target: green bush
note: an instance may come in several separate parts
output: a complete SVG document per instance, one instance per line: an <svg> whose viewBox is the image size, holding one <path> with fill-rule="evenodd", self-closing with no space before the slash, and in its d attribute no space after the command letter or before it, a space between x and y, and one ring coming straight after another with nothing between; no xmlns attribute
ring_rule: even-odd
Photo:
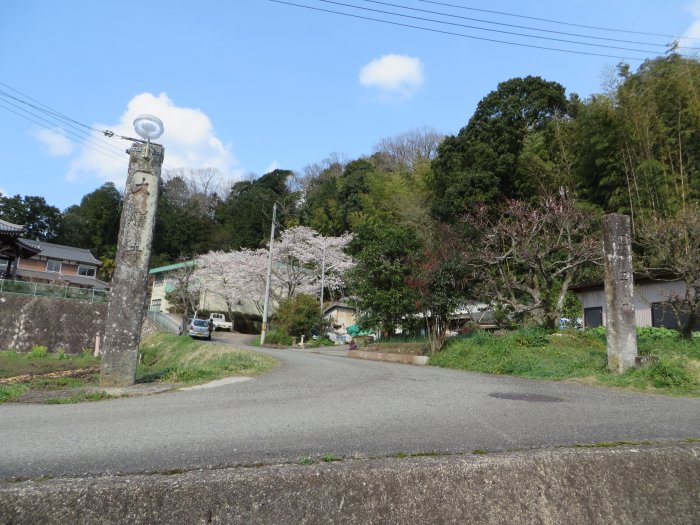
<svg viewBox="0 0 700 525"><path fill-rule="evenodd" d="M320 303L315 297L305 294L299 294L290 299L284 300L280 304L276 315L280 329L287 334L298 337L305 336L309 338L312 334L314 328L318 329L321 324L320 309Z"/></svg>
<svg viewBox="0 0 700 525"><path fill-rule="evenodd" d="M663 327L636 327L638 341L651 340L672 340L680 338L680 333L676 330L670 329Z"/></svg>
<svg viewBox="0 0 700 525"><path fill-rule="evenodd" d="M293 340L292 336L289 335L280 330L276 329L271 329L266 333L265 342L267 344L275 344L279 345L288 346L292 344Z"/></svg>
<svg viewBox="0 0 700 525"><path fill-rule="evenodd" d="M639 342L650 340L672 340L680 338L680 333L676 330L663 327L638 327L636 329L637 337ZM605 340L607 334L607 330L605 326L601 326L591 329L586 329L586 332L593 334Z"/></svg>
<svg viewBox="0 0 700 525"><path fill-rule="evenodd" d="M67 358L67 357L64 349L60 347L56 353L56 355L57 359L62 360L68 359Z"/></svg>

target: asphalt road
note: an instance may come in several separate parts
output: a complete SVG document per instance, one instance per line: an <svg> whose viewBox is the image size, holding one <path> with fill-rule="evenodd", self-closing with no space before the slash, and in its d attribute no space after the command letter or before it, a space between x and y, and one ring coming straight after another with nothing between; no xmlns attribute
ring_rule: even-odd
<svg viewBox="0 0 700 525"><path fill-rule="evenodd" d="M452 370L358 360L338 356L286 350L264 350L282 362L275 370L252 380L208 389L172 392L151 396L73 405L0 404L0 480L21 477L94 475L98 474L160 472L279 462L296 462L298 458L329 453L338 457L375 456L428 451L465 452L481 449L489 451L615 441L683 439L700 436L700 399L626 393L563 382L548 382L482 375Z"/></svg>

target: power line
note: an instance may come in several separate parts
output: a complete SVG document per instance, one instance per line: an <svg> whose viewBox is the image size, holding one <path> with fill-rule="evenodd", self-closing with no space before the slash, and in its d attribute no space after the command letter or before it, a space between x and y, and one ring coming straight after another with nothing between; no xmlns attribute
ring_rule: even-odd
<svg viewBox="0 0 700 525"><path fill-rule="evenodd" d="M39 105L40 107L15 97L1 90L0 92L25 104L48 114L51 114L67 122L71 122L81 127L83 127L93 131L101 132L102 131L79 122L65 115L22 92L0 81L0 85L1 85Z"/></svg>
<svg viewBox="0 0 700 525"><path fill-rule="evenodd" d="M3 98L4 94L0 89L0 100L16 108L24 113L39 119L49 124L54 127L49 128L42 123L41 125L53 131L57 129L62 131L65 137L71 139L66 135L72 135L80 139L86 140L108 153L115 154L121 154L121 150L113 146L112 144L105 141L101 141L91 132L82 131L83 129L54 117L49 113L45 113L51 120L47 119L36 113L12 102L7 97ZM63 126L67 126L76 130L75 132L68 129ZM16 100L15 96L10 98ZM3 106L7 110L7 106Z"/></svg>
<svg viewBox="0 0 700 525"><path fill-rule="evenodd" d="M481 12L519 18L527 19L544 22L596 30L603 31L652 36L668 38L676 38L694 40L699 40L700 38L692 37L678 37L674 35L659 33L614 28L610 28L588 25L574 23L558 20L542 18L531 16L499 11L470 7L431 0L417 0L420 2L459 9Z"/></svg>
<svg viewBox="0 0 700 525"><path fill-rule="evenodd" d="M70 140L119 162L126 162L122 149L117 147L112 143L99 137L95 133L111 138L118 138L134 142L145 142L144 140L120 135L108 130L101 130L80 122L12 87L5 83L0 81L0 85L25 98L19 97L0 89L0 102L0 107L49 130L58 133L57 129L63 132L63 136ZM11 101L15 101L44 115L53 121L46 118ZM164 163L163 168L168 171L174 168ZM7 103L19 110L18 112L6 106ZM67 126L77 131L72 131L63 126ZM34 119L38 119L50 125L39 122Z"/></svg>
<svg viewBox="0 0 700 525"><path fill-rule="evenodd" d="M602 48L643 53L656 53L659 52L647 49L640 49L609 45L589 42L585 42L559 38L554 37L540 36L510 31L486 28L453 22L444 21L399 13L364 7L340 2L332 0L317 0L321 2L360 10L395 16L428 22L489 32L536 39Z"/></svg>
<svg viewBox="0 0 700 525"><path fill-rule="evenodd" d="M666 48L669 44L662 44L656 43L597 36L542 28L513 24L457 15L443 12L417 8L375 0L362 0L364 2L395 7L403 9L454 18L501 26L510 27L553 34L557 34L604 41L643 45L662 47ZM697 50L698 48L679 46L684 49Z"/></svg>
<svg viewBox="0 0 700 525"><path fill-rule="evenodd" d="M91 143L84 141L82 137L74 133L63 130L73 135L78 138L73 138L66 135L62 135L66 138L101 154L109 157L115 160L122 161L126 159L117 157L110 152L107 152L96 149ZM18 116L36 124L51 131L56 132L55 127L51 127L30 117L25 114L21 113L10 108L5 105L0 100L0 106L6 110L17 115ZM56 124L34 114L35 117L45 121L54 126ZM30 113L25 111L25 113Z"/></svg>
<svg viewBox="0 0 700 525"><path fill-rule="evenodd" d="M23 98L18 97L0 89L0 97L8 98L42 113L58 123L49 122L53 125L56 125L63 131L71 133L62 126L67 126L82 134L82 138L87 138L97 145L109 149L115 154L122 154L121 149L117 148L111 143L104 140L100 141L93 133L97 133L108 136L106 132L84 124L52 108L8 85L0 81L0 85L26 98ZM41 117L29 110L22 108L7 100L4 101L40 119ZM30 99L33 103L24 99Z"/></svg>
<svg viewBox="0 0 700 525"><path fill-rule="evenodd" d="M280 0L268 0L271 2L322 12L376 22L426 31L476 40L503 44L521 47L574 54L581 55L620 59L635 61L642 61L644 58L622 56L559 48L522 43L476 36L442 30L386 20L355 14L347 13L316 7Z"/></svg>

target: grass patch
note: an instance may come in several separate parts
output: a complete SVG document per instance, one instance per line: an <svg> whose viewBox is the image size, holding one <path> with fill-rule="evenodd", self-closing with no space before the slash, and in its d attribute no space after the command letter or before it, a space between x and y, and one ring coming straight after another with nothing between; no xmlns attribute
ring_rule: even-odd
<svg viewBox="0 0 700 525"><path fill-rule="evenodd" d="M44 401L45 404L72 404L84 402L98 401L115 398L116 397L104 392L79 392L74 394L60 397L51 398Z"/></svg>
<svg viewBox="0 0 700 525"><path fill-rule="evenodd" d="M142 340L141 352L142 358L137 370L137 382L144 383L159 381L182 384L195 384L231 376L246 376L257 375L277 365L276 359L249 351L236 349L228 345L200 342L188 337L159 333L153 333Z"/></svg>
<svg viewBox="0 0 700 525"><path fill-rule="evenodd" d="M274 367L278 362L269 357L223 345L199 342L187 337L156 333L142 339L141 361L137 370L137 382L145 383L159 381L177 384L195 384L230 376L255 375ZM64 404L109 399L115 397L103 392L74 391L83 387L97 385L99 381L99 372L89 371L82 373L77 370L98 365L100 360L92 357L88 349L79 356L67 355L63 352L48 354L41 348L35 352L20 353L13 350L0 353L0 379L15 378L26 375L19 382L0 384L0 403L14 401L28 393L30 402L38 402L50 404ZM63 375L56 377L37 376L55 372L75 375ZM65 395L54 393L65 390Z"/></svg>
<svg viewBox="0 0 700 525"><path fill-rule="evenodd" d="M538 329L522 329L501 335L479 332L450 341L444 350L429 359L431 365L493 374L512 375L526 378L556 380L593 378L594 383L610 386L677 395L700 395L700 340L683 340L673 331L662 332L655 330L642 331L639 336L639 354L659 356L659 361L645 368L631 369L620 375L610 373L607 369L607 350L604 335L600 330L583 331L569 330L553 333Z"/></svg>
<svg viewBox="0 0 700 525"><path fill-rule="evenodd" d="M99 360L90 356L81 355L77 356L58 352L54 354L42 352L42 347L35 352L18 352L13 349L6 351L0 351L0 379L25 375L34 375L80 369L99 364Z"/></svg>
<svg viewBox="0 0 700 525"><path fill-rule="evenodd" d="M6 385L0 385L0 403L8 402L18 398L22 396L29 388L27 385L20 383L16 384Z"/></svg>

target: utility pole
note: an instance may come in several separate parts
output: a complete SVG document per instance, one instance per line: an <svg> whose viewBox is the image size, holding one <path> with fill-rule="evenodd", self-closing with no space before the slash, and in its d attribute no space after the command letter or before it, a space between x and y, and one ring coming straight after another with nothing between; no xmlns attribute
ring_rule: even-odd
<svg viewBox="0 0 700 525"><path fill-rule="evenodd" d="M326 248L326 241L324 237L323 241L322 258L322 270L321 279L320 302L320 309L321 321L323 320L324 310L323 306L324 302L325 275Z"/></svg>
<svg viewBox="0 0 700 525"><path fill-rule="evenodd" d="M264 345L267 330L268 312L271 278L273 255L273 247L275 234L276 216L276 208L277 204L276 201L273 205L273 211L269 247L268 262L268 266L264 305L260 344Z"/></svg>

